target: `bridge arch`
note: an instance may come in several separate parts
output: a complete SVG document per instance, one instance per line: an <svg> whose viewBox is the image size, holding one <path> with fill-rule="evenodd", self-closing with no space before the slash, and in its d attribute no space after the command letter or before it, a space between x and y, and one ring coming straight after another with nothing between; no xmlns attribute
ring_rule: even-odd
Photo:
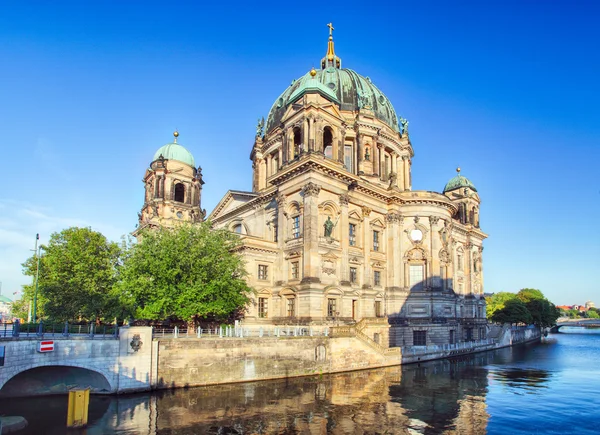
<svg viewBox="0 0 600 435"><path fill-rule="evenodd" d="M90 387L92 392L97 394L110 393L116 391L116 386L112 385L110 381L113 377L110 373L81 364L74 363L68 364L49 363L35 366L26 366L12 369L7 375L4 382L0 382L0 397L13 397L58 394L65 394L73 387L85 388Z"/></svg>

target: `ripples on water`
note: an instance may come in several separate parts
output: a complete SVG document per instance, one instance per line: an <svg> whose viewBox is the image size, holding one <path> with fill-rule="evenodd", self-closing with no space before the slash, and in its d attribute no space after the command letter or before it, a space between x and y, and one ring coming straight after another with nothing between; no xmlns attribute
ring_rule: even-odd
<svg viewBox="0 0 600 435"><path fill-rule="evenodd" d="M460 358L399 367L293 380L250 383L114 397L93 397L90 408L90 426L84 431L67 432L64 428L67 401L65 396L0 402L0 414L24 415L31 424L22 434L173 434L277 434L510 434L595 434L600 402L600 372L596 364L600 357L600 334L581 333L555 334L544 342L493 351Z"/></svg>

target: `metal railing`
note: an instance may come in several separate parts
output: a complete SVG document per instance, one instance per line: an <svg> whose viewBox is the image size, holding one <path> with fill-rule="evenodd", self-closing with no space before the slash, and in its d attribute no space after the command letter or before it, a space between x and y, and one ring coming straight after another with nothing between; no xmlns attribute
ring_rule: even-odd
<svg viewBox="0 0 600 435"><path fill-rule="evenodd" d="M495 340L491 338L487 338L487 339L449 344L418 346L402 346L402 353L406 355L412 354L413 355L419 355L432 353L445 352L470 351L476 348L480 348L496 344Z"/></svg>
<svg viewBox="0 0 600 435"><path fill-rule="evenodd" d="M329 327L318 328L302 326L257 327L227 326L221 326L210 329L202 329L181 328L176 326L172 328L153 328L153 338L234 338L252 338L275 337L279 338L302 337L329 336Z"/></svg>
<svg viewBox="0 0 600 435"><path fill-rule="evenodd" d="M17 322L9 325L5 324L0 327L0 338L55 338L66 337L109 338L114 338L118 337L118 326L112 325L96 325L95 323L77 324L70 324L69 322L61 323L53 323L41 321L37 323L27 323L21 324Z"/></svg>

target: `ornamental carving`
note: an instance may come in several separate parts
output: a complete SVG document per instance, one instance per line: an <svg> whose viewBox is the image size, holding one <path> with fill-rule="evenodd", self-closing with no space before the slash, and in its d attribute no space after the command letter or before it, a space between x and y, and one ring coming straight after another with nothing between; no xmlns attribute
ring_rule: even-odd
<svg viewBox="0 0 600 435"><path fill-rule="evenodd" d="M367 206L363 206L361 207L362 211L363 217L369 217L371 213L372 210L368 207Z"/></svg>
<svg viewBox="0 0 600 435"><path fill-rule="evenodd" d="M131 348L134 352L138 352L142 346L144 344L142 343L140 334L135 334L132 339L130 343Z"/></svg>
<svg viewBox="0 0 600 435"><path fill-rule="evenodd" d="M420 219L419 216L415 216L414 218L414 222L417 223L418 223Z"/></svg>
<svg viewBox="0 0 600 435"><path fill-rule="evenodd" d="M340 196L339 194L339 199L340 205L344 206L348 206L349 202L349 195L345 194L341 194Z"/></svg>
<svg viewBox="0 0 600 435"><path fill-rule="evenodd" d="M285 195L281 194L279 194L278 196L277 194L276 200L278 207L284 207L286 203L286 199Z"/></svg>
<svg viewBox="0 0 600 435"><path fill-rule="evenodd" d="M318 196L319 193L321 189L321 187L314 183L310 182L309 182L302 188L301 193L306 197L314 196Z"/></svg>
<svg viewBox="0 0 600 435"><path fill-rule="evenodd" d="M386 221L389 223L401 223L403 220L403 218L399 213L395 212L391 212L386 215Z"/></svg>
<svg viewBox="0 0 600 435"><path fill-rule="evenodd" d="M452 257L446 249L441 249L439 252L439 258L441 262L450 264L451 262Z"/></svg>
<svg viewBox="0 0 600 435"><path fill-rule="evenodd" d="M417 261L426 259L426 255L424 250L419 248L414 248L408 252L406 256L408 260L412 260Z"/></svg>
<svg viewBox="0 0 600 435"><path fill-rule="evenodd" d="M430 223L432 226L437 224L439 221L439 217L435 216L430 216L429 219Z"/></svg>

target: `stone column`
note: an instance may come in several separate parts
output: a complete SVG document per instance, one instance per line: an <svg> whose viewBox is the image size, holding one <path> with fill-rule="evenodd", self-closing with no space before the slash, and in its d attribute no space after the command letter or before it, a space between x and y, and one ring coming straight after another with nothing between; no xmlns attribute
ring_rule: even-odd
<svg viewBox="0 0 600 435"><path fill-rule="evenodd" d="M470 241L465 244L465 258L463 266L464 268L464 273L466 278L465 283L465 294L473 294L473 282L474 274L472 273L473 255L473 245Z"/></svg>
<svg viewBox="0 0 600 435"><path fill-rule="evenodd" d="M362 207L363 227L363 252L364 256L363 281L363 285L367 285L371 286L372 278L371 274L370 255L371 250L373 246L373 236L372 232L373 230L370 225L370 215L372 210L368 207L364 206ZM381 248L382 241L380 238L380 250ZM383 234L380 234L380 237L383 237Z"/></svg>
<svg viewBox="0 0 600 435"><path fill-rule="evenodd" d="M340 237L342 254L341 263L341 281L350 281L349 272L349 223L348 214L349 194L341 194L339 198L341 209L341 214L339 223L340 227ZM354 237L357 237L356 233Z"/></svg>
<svg viewBox="0 0 600 435"><path fill-rule="evenodd" d="M340 163L344 163L344 152L345 138L346 130L342 128L342 129L339 130L339 137L337 142L338 144L337 154L338 156L338 160ZM352 171L352 168L348 168L347 167L348 171Z"/></svg>
<svg viewBox="0 0 600 435"><path fill-rule="evenodd" d="M404 179L404 190L410 190L410 173L409 160L408 156L402 156L403 165Z"/></svg>
<svg viewBox="0 0 600 435"><path fill-rule="evenodd" d="M306 152L308 151L309 141L309 127L308 120L306 117L302 122L302 132L301 149L300 154L302 154L302 152Z"/></svg>
<svg viewBox="0 0 600 435"><path fill-rule="evenodd" d="M379 159L380 173L380 177L381 181L386 179L385 168L385 147L382 145L380 148L379 156L380 160Z"/></svg>
<svg viewBox="0 0 600 435"><path fill-rule="evenodd" d="M301 192L304 198L303 229L303 256L304 258L302 283L320 282L318 245L319 237L319 226L318 197L321 187L314 183L310 182L303 187Z"/></svg>
<svg viewBox="0 0 600 435"><path fill-rule="evenodd" d="M436 227L440 218L436 216L429 216L430 227L429 238L430 251L429 255L431 259L431 277L439 276L439 282L440 286L436 287L439 289L443 288L440 259L439 261L438 253L440 249L440 245L439 247L435 235L437 232ZM433 287L435 283L433 279L432 279L431 286Z"/></svg>
<svg viewBox="0 0 600 435"><path fill-rule="evenodd" d="M373 152L373 157L372 155L373 165L373 171L374 175L378 175L379 177L381 176L380 172L379 163L379 159L380 149L381 145L379 143L375 143L373 147L372 146Z"/></svg>
<svg viewBox="0 0 600 435"><path fill-rule="evenodd" d="M401 279L402 275L402 254L400 246L401 236L401 224L403 217L397 212L391 212L386 215L387 229L386 228L387 236L388 264L387 282L389 287L402 287L402 283Z"/></svg>
<svg viewBox="0 0 600 435"><path fill-rule="evenodd" d="M362 164L364 157L364 143L365 139L363 134L357 134L356 140L358 153L357 160L359 170L362 170Z"/></svg>

